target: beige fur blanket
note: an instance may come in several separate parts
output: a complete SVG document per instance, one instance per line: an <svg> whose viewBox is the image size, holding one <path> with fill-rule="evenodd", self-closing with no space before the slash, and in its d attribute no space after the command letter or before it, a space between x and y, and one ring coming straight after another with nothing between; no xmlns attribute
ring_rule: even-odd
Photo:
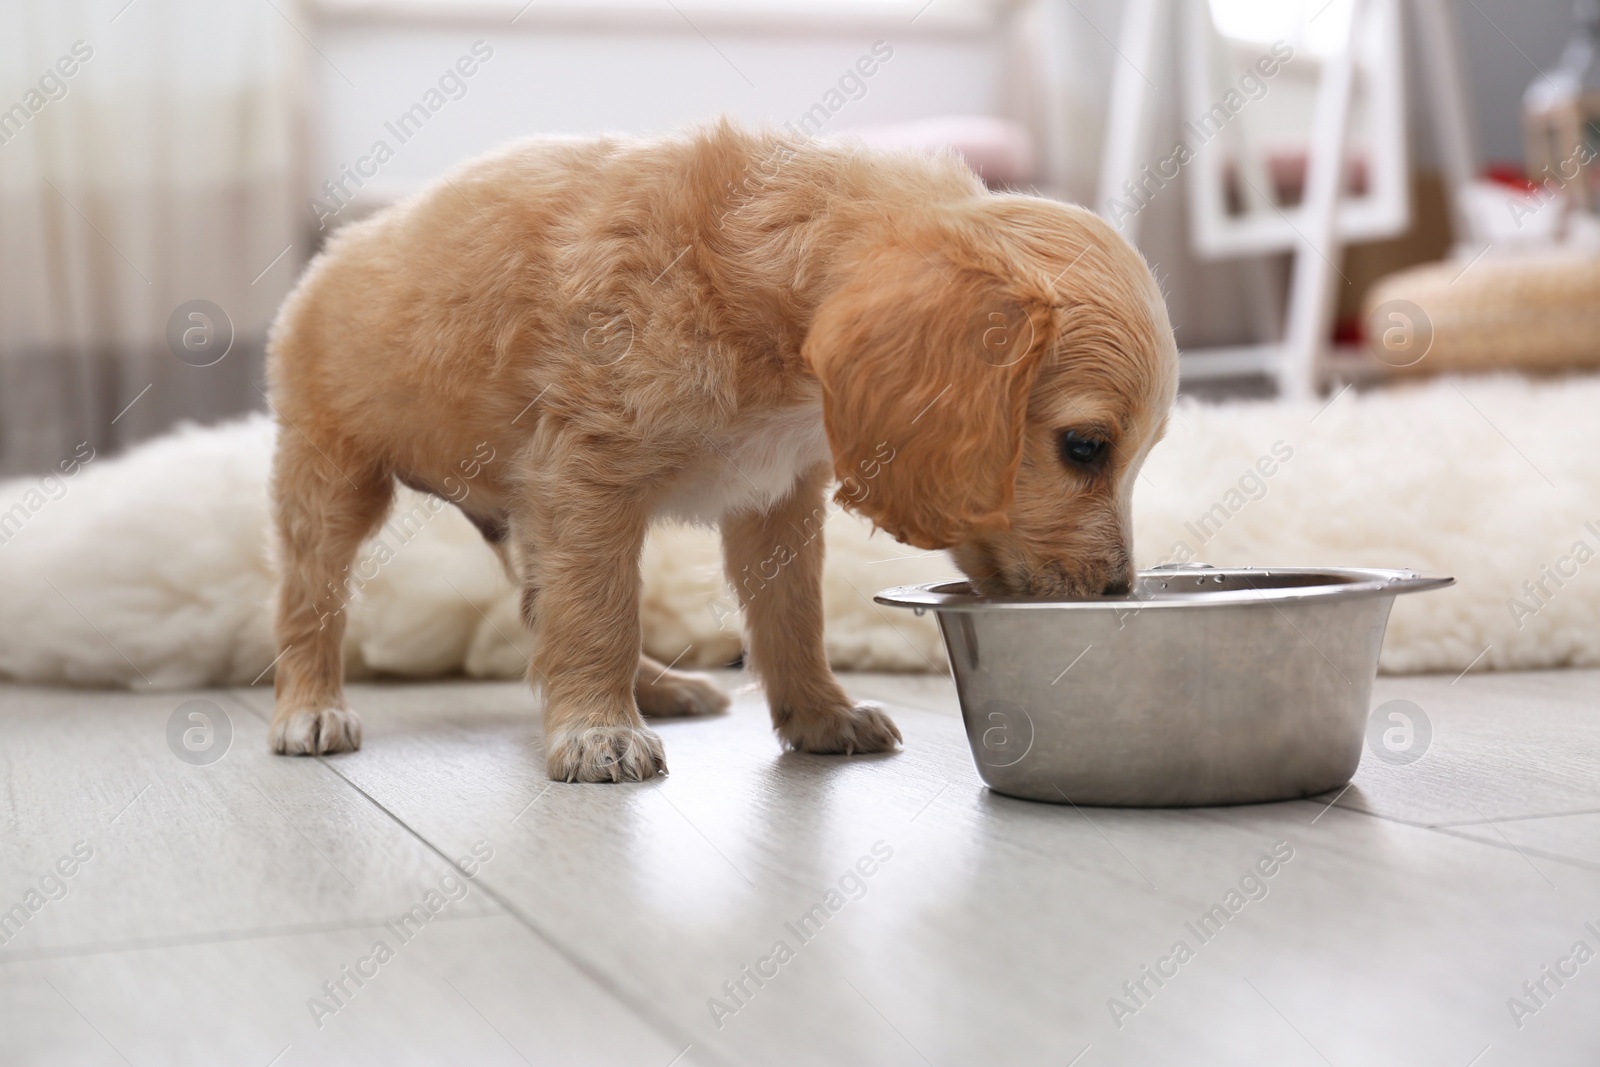
<svg viewBox="0 0 1600 1067"><path fill-rule="evenodd" d="M1262 402L1180 406L1167 439L1155 449L1137 485L1134 510L1139 563L1195 559L1221 565L1366 565L1414 568L1457 576L1457 587L1397 602L1383 656L1384 669L1405 672L1600 664L1600 378L1536 382L1500 377L1444 380L1298 405ZM217 428L190 428L112 460L82 449L51 476L0 483L0 675L28 681L174 687L264 681L273 658L269 609L274 583L265 494L274 429L260 417ZM354 674L518 676L525 670L527 638L518 621L515 596L473 526L443 502L402 491L395 516L363 551L347 641L348 662ZM906 548L844 513L827 524L827 626L830 657L838 669L943 670L944 658L933 621L873 605L870 595L886 586L936 580L955 573L945 556ZM651 654L686 665L725 664L739 653L739 617L720 578L715 534L699 528L665 527L656 532L645 554L644 634Z"/></svg>

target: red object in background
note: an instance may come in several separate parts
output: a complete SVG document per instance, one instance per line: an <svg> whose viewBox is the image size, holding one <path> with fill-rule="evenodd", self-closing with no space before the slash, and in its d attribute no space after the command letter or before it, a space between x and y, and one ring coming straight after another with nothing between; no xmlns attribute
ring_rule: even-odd
<svg viewBox="0 0 1600 1067"><path fill-rule="evenodd" d="M1486 164L1482 172L1482 178L1521 192L1529 192L1537 188L1538 184L1529 178L1520 164L1504 162Z"/></svg>
<svg viewBox="0 0 1600 1067"><path fill-rule="evenodd" d="M1481 171L1481 178L1520 193L1530 193L1540 186L1528 177L1520 163L1502 161L1489 163ZM1343 345L1364 345L1366 340L1365 324L1359 316L1349 316L1335 322L1332 333L1332 343Z"/></svg>
<svg viewBox="0 0 1600 1067"><path fill-rule="evenodd" d="M1309 158L1306 148L1296 148L1271 152L1267 156L1267 165L1279 204L1286 207L1299 204L1303 197ZM1346 160L1344 194L1352 196L1363 196L1368 190L1368 166L1366 156L1356 153Z"/></svg>
<svg viewBox="0 0 1600 1067"><path fill-rule="evenodd" d="M1337 321L1334 325L1332 341L1336 344L1347 345L1361 345L1365 343L1365 333L1364 324L1359 316L1349 316Z"/></svg>

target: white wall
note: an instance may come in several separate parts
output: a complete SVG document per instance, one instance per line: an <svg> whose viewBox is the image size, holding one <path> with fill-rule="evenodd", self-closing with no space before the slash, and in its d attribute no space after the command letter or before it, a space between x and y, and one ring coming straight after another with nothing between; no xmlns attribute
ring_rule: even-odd
<svg viewBox="0 0 1600 1067"><path fill-rule="evenodd" d="M1473 107L1476 114L1480 153L1485 161L1521 162L1524 154L1520 120L1521 95L1539 75L1539 69L1553 67L1574 30L1572 0L1459 0L1452 4L1469 79Z"/></svg>
<svg viewBox="0 0 1600 1067"><path fill-rule="evenodd" d="M946 114L1000 113L1002 88L1001 52L996 33L882 24L800 35L708 29L709 42L688 25L660 24L615 30L580 26L508 27L498 19L476 23L376 25L370 22L329 22L317 30L310 74L320 101L313 111L312 165L319 184L370 151L375 140L385 138L396 151L368 188L415 186L463 159L514 137L535 133L653 132L726 115L745 122L783 124L811 108L880 39L894 52L865 83L865 94L844 104L829 122L829 129ZM465 96L446 102L415 137L402 145L384 128L424 94L479 39L494 53L466 83Z"/></svg>
<svg viewBox="0 0 1600 1067"><path fill-rule="evenodd" d="M381 196L415 187L463 158L528 133L652 132L726 114L747 123L784 123L810 108L877 39L889 42L894 56L867 82L865 95L842 106L829 128L951 114L1000 114L1027 119L1052 133L1042 153L1056 190L1081 201L1091 199L1116 52L1122 0L1045 0L1028 20L1049 99L1018 100L1015 62L996 19L938 19L952 0L942 0L919 22L869 15L824 32L796 17L786 27L697 16L704 37L663 3L655 16L619 25L616 14L592 19L540 19L541 2L513 27L494 0L486 0L482 18L384 21L370 16L326 16L311 31L319 54L310 55L313 187L357 162L379 137L392 141L384 126L417 101L480 38L494 49L493 57L468 81L466 96L446 103L365 187ZM1471 75L1481 148L1485 160L1520 157L1517 109L1522 88L1556 57L1570 25L1570 0L1459 0L1452 4ZM1197 267L1186 247L1187 219L1175 189L1150 211L1145 252L1168 285L1175 322L1186 345L1244 340L1246 280L1228 264ZM1425 165L1433 156L1429 119L1416 108L1423 85L1411 43L1412 146ZM1173 88L1175 70L1148 72L1163 87Z"/></svg>

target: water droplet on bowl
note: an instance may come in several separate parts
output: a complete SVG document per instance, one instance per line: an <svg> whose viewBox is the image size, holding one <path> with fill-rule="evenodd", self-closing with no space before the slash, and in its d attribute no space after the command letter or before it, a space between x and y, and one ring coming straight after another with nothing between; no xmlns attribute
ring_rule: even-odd
<svg viewBox="0 0 1600 1067"><path fill-rule="evenodd" d="M920 617L925 614L926 609L922 607L914 607L913 612L915 616Z"/></svg>

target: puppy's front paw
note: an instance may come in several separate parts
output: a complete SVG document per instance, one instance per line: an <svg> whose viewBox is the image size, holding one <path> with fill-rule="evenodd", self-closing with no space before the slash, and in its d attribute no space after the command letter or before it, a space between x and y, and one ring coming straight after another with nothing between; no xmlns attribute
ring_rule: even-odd
<svg viewBox="0 0 1600 1067"><path fill-rule="evenodd" d="M316 755L358 750L360 746L362 733L360 718L355 712L346 708L329 707L322 709L303 709L277 712L271 724L269 734L273 750L281 754Z"/></svg>
<svg viewBox="0 0 1600 1067"><path fill-rule="evenodd" d="M566 731L546 737L548 775L553 780L571 782L607 782L640 781L668 771L660 738L650 730L625 726L607 727L596 726Z"/></svg>
<svg viewBox="0 0 1600 1067"><path fill-rule="evenodd" d="M641 712L647 716L662 717L711 715L725 712L730 705L729 697L707 676L696 673L667 671L654 678L642 678L636 690L637 701Z"/></svg>
<svg viewBox="0 0 1600 1067"><path fill-rule="evenodd" d="M789 747L798 751L822 754L845 754L882 752L890 750L902 740L899 730L879 705L869 702L806 713L789 713L777 728L780 738Z"/></svg>

